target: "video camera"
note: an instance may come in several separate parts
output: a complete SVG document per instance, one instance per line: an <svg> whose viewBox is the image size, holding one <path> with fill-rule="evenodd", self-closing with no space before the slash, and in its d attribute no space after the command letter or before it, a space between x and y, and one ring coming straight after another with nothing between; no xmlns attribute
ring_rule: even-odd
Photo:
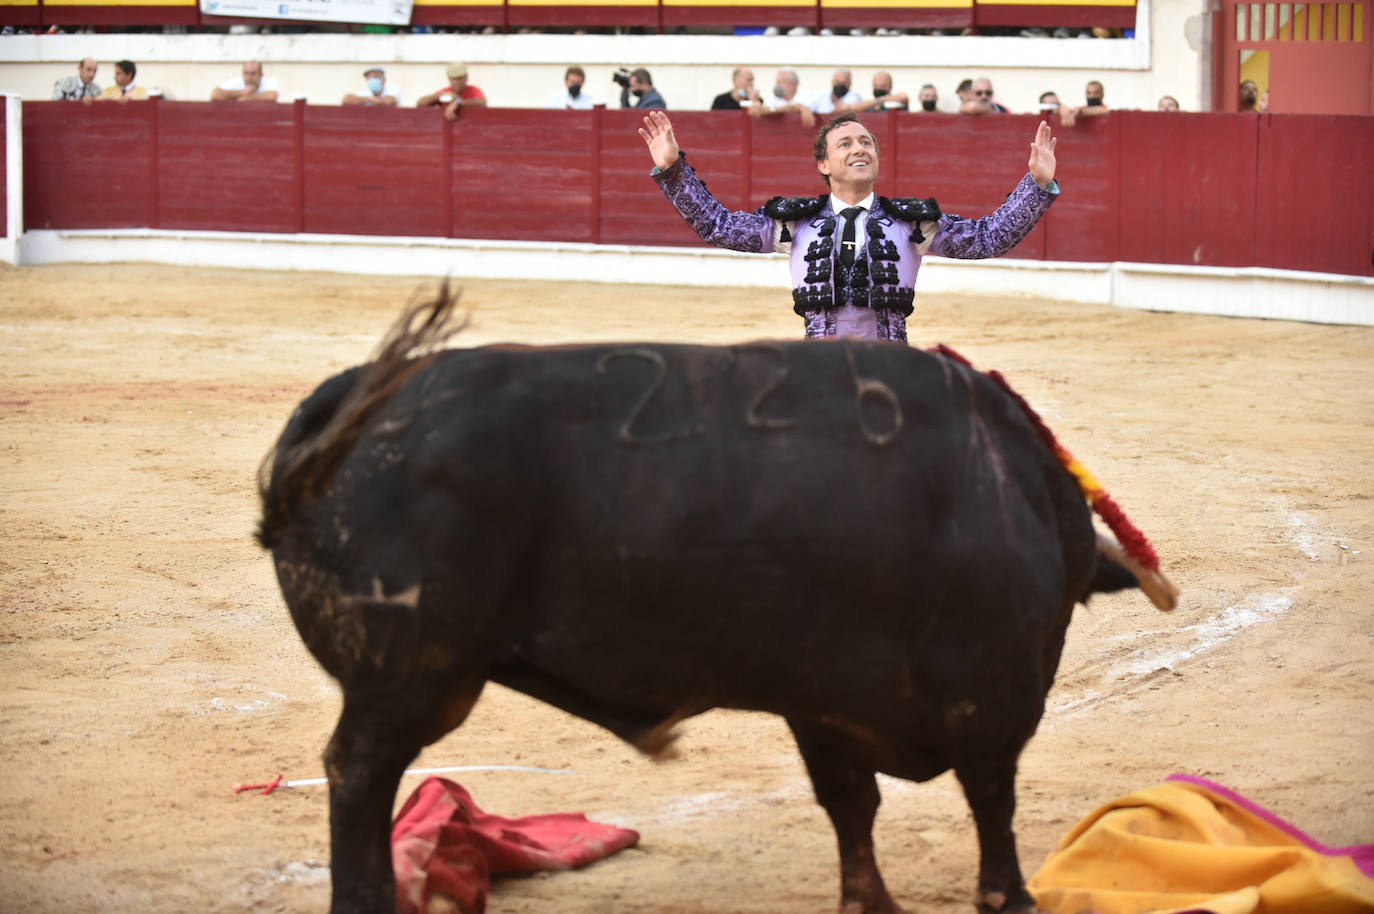
<svg viewBox="0 0 1374 914"><path fill-rule="evenodd" d="M621 66L612 76L613 81L623 88L628 89L630 82L630 70Z"/></svg>

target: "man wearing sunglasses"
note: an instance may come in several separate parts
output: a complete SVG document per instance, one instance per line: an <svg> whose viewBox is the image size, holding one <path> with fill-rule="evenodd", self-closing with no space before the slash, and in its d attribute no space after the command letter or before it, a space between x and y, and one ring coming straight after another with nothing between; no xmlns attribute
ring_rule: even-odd
<svg viewBox="0 0 1374 914"><path fill-rule="evenodd" d="M994 100L992 83L986 78L977 78L973 83L969 99L960 106L960 113L971 115L981 115L999 113L1009 113L1007 108Z"/></svg>

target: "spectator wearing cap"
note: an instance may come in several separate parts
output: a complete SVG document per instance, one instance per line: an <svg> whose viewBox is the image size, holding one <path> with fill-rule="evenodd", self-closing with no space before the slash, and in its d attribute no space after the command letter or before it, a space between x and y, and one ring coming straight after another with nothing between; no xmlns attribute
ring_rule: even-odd
<svg viewBox="0 0 1374 914"><path fill-rule="evenodd" d="M136 66L132 61L122 60L115 63L114 85L107 88L98 97L97 101L113 101L121 103L137 100L144 100L149 96L145 87L135 85L136 71Z"/></svg>
<svg viewBox="0 0 1374 914"><path fill-rule="evenodd" d="M262 64L254 59L243 64L240 77L227 81L212 90L211 101L266 102L276 102L279 94L279 85L275 78L264 76Z"/></svg>
<svg viewBox="0 0 1374 914"><path fill-rule="evenodd" d="M52 96L52 100L74 100L89 104L101 94L101 87L94 81L99 66L96 60L88 57L79 62L77 74L61 78L55 82Z"/></svg>
<svg viewBox="0 0 1374 914"><path fill-rule="evenodd" d="M486 106L488 101L481 89L469 83L467 65L462 62L450 63L446 69L448 84L432 93L420 97L416 103L416 107L443 106L445 118L450 121L456 120L463 107Z"/></svg>
<svg viewBox="0 0 1374 914"><path fill-rule="evenodd" d="M342 100L342 105L384 106L393 107L400 105L401 98L399 90L386 85L385 71L380 67L372 67L363 72L366 84L362 91L345 95Z"/></svg>

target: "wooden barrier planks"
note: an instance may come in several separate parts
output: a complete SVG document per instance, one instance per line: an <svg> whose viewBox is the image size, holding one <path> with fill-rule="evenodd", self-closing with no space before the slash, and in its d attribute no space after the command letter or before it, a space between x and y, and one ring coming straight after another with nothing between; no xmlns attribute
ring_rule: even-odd
<svg viewBox="0 0 1374 914"><path fill-rule="evenodd" d="M296 189L301 180L295 154L296 107L291 105L182 102L161 101L159 105L157 172L158 206L157 226L161 228L290 233L298 230Z"/></svg>
<svg viewBox="0 0 1374 914"><path fill-rule="evenodd" d="M26 228L59 228L70 229L147 227L155 224L154 189L149 179L153 165L153 112L151 104L85 104L67 101L23 102L24 207Z"/></svg>
<svg viewBox="0 0 1374 914"><path fill-rule="evenodd" d="M437 110L153 101L126 105L24 102L25 227L61 229L142 227L285 233L296 231L646 245L700 244L648 175L653 165L638 131L644 112L607 109L581 112L477 108L449 124ZM1010 257L1081 262L1125 262L1267 267L1374 276L1374 117L1122 112L1056 129L1062 198ZM996 210L1024 173L1038 116L980 117L882 112L865 119L880 145L879 195L936 197L943 210L975 219ZM674 128L689 161L726 209L753 211L772 197L825 194L812 153L815 130L802 127L798 117L752 118L741 112L674 112Z"/></svg>

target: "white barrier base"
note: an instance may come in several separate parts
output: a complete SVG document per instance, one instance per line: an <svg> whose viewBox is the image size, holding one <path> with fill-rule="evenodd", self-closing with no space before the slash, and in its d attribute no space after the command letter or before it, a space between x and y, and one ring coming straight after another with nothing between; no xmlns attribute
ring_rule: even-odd
<svg viewBox="0 0 1374 914"><path fill-rule="evenodd" d="M788 273L783 255L746 255L717 249L402 237L293 234L270 235L222 232L130 229L73 231L39 230L26 232L19 241L18 262L25 265L71 262L102 263L140 261L179 265L360 272L406 275L739 287L788 288ZM967 262L933 257L922 262L917 296L944 293L1015 295L1152 310L1374 326L1374 278L1258 268L1224 268L1122 263L1107 264L1003 259Z"/></svg>

